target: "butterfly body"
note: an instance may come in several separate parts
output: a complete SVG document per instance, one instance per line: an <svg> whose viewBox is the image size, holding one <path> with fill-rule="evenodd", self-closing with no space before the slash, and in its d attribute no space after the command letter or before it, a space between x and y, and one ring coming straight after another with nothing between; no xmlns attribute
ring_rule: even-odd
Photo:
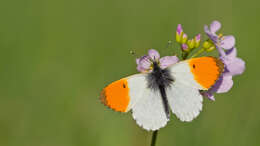
<svg viewBox="0 0 260 146"><path fill-rule="evenodd" d="M172 82L174 81L172 76L167 68L165 69L161 69L158 64L157 62L153 62L153 68L152 72L147 75L148 87L149 88L155 92L158 91L160 92L162 99L162 103L164 107L165 113L169 120L170 114L169 108L168 101L165 88L169 87Z"/></svg>
<svg viewBox="0 0 260 146"><path fill-rule="evenodd" d="M116 81L105 87L101 93L101 101L106 105L116 111L125 112L132 110L132 114L138 125L147 130L157 130L160 128L165 126L169 120L170 110L182 121L190 121L197 117L202 108L202 102L203 98L200 94L199 90L208 90L216 82L223 71L224 67L223 63L219 60L213 57L201 57L182 61L164 69L160 68L158 62L153 62L151 72L136 74Z"/></svg>

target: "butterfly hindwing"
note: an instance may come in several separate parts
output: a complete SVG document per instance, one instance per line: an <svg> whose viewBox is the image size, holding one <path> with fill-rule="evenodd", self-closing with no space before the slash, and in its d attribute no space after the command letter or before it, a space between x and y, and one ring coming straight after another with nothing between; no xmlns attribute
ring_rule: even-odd
<svg viewBox="0 0 260 146"><path fill-rule="evenodd" d="M168 96L169 105L173 113L182 121L190 121L197 117L202 109L202 104L203 98L199 92L199 90L195 88L192 88L186 85L179 82L174 82L170 87L166 89L166 92Z"/></svg>
<svg viewBox="0 0 260 146"><path fill-rule="evenodd" d="M157 130L160 128L164 127L167 123L169 119L167 117L163 106L163 102L159 91L153 90L155 91L148 89L150 88L145 88L141 99L139 99L138 103L133 106L132 111L133 118L136 120L137 124L147 130Z"/></svg>

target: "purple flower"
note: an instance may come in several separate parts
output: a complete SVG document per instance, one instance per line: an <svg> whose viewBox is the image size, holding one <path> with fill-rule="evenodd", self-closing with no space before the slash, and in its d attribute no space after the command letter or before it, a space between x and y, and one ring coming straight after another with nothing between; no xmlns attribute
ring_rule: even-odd
<svg viewBox="0 0 260 146"><path fill-rule="evenodd" d="M209 28L206 24L204 27L204 30L205 32L215 45L216 47L219 51L221 55L224 55L224 51L223 51L219 48L223 48L227 50L228 50L233 48L235 44L235 38L231 35L226 36L218 35L216 33L221 27L221 23L217 21L213 21L210 25L210 26Z"/></svg>
<svg viewBox="0 0 260 146"><path fill-rule="evenodd" d="M136 59L137 66L137 70L140 72L151 72L153 67L153 62L157 62L162 69L164 69L173 64L177 63L180 60L176 57L178 56L167 56L160 58L160 54L154 49L150 49L149 51L148 49L148 55L145 55L141 57Z"/></svg>
<svg viewBox="0 0 260 146"><path fill-rule="evenodd" d="M182 35L181 34L183 31L181 24L178 24L176 32L178 35Z"/></svg>
<svg viewBox="0 0 260 146"><path fill-rule="evenodd" d="M187 44L182 44L181 47L183 51L188 51L189 48L188 48Z"/></svg>
<svg viewBox="0 0 260 146"><path fill-rule="evenodd" d="M181 24L178 24L176 31L176 40L179 44L180 43L182 39L183 31Z"/></svg>
<svg viewBox="0 0 260 146"><path fill-rule="evenodd" d="M188 37L187 34L184 33L181 39L181 43L183 44L187 42Z"/></svg>
<svg viewBox="0 0 260 146"><path fill-rule="evenodd" d="M201 40L201 34L199 34L195 36L195 41L198 42Z"/></svg>
<svg viewBox="0 0 260 146"><path fill-rule="evenodd" d="M223 57L220 53L220 58L223 62L225 66L224 71L219 79L212 88L207 91L202 93L205 97L207 97L211 100L215 100L213 94L214 93L223 93L227 92L232 88L233 84L233 82L232 77L243 73L245 69L245 62L241 59L237 57L237 52L236 48L232 48L226 52L223 53L225 53Z"/></svg>
<svg viewBox="0 0 260 146"><path fill-rule="evenodd" d="M195 48L199 47L201 39L201 34L199 34L195 36Z"/></svg>

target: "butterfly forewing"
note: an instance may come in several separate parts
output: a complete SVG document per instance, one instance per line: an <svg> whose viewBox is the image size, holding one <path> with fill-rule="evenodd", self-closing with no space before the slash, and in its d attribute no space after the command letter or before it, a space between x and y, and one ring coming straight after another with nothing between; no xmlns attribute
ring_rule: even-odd
<svg viewBox="0 0 260 146"><path fill-rule="evenodd" d="M143 92L147 85L146 84L146 74L136 74L131 76L130 76L113 82L104 88L101 93L101 100L103 104L116 111L122 112L126 112L130 110L137 102L141 97Z"/></svg>
<svg viewBox="0 0 260 146"><path fill-rule="evenodd" d="M202 90L207 90L215 84L215 83L219 78L224 69L224 65L221 60L218 59L213 57L202 57L198 58L195 58L179 62L179 63L173 65L168 68L170 71L175 80L177 80L181 83L193 88L196 88Z"/></svg>

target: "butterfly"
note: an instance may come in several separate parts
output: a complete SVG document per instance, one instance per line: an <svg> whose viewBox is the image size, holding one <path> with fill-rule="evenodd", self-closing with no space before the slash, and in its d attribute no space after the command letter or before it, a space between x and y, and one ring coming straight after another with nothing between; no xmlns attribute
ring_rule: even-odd
<svg viewBox="0 0 260 146"><path fill-rule="evenodd" d="M138 125L147 130L157 130L165 126L169 120L171 110L174 115L182 121L190 122L197 117L202 109L202 104L203 98L199 91L201 91L210 89L220 77L224 69L224 64L220 59L213 57L199 57L181 61L164 69L160 68L158 62L154 61L152 63L152 70L151 72L135 74L113 82L103 89L100 96L102 103L115 111L124 112L132 111L132 115Z"/></svg>

